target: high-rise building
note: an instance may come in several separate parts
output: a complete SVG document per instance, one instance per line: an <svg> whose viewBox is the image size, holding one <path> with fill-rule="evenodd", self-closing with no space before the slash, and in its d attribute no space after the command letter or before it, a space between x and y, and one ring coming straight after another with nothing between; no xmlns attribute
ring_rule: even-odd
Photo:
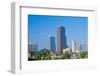
<svg viewBox="0 0 100 76"><path fill-rule="evenodd" d="M75 40L72 40L72 53L76 53L76 44Z"/></svg>
<svg viewBox="0 0 100 76"><path fill-rule="evenodd" d="M63 49L67 48L66 47L66 38L65 31L65 27L61 26L62 27L58 27L57 30L57 52L58 54L62 54L63 53Z"/></svg>
<svg viewBox="0 0 100 76"><path fill-rule="evenodd" d="M71 55L71 59L76 59L77 58L76 55L76 41L74 40L72 40L72 50Z"/></svg>
<svg viewBox="0 0 100 76"><path fill-rule="evenodd" d="M49 50L53 52L55 52L56 48L55 39L55 37L49 37Z"/></svg>
<svg viewBox="0 0 100 76"><path fill-rule="evenodd" d="M28 44L28 52L32 52L37 51L37 44L35 43L33 44Z"/></svg>

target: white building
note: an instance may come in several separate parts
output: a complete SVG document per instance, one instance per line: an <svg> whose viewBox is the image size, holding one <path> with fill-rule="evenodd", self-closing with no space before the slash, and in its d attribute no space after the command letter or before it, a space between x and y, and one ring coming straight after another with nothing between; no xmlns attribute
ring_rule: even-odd
<svg viewBox="0 0 100 76"><path fill-rule="evenodd" d="M70 54L71 53L71 49L69 48L65 48L67 49L63 49L63 53L68 52Z"/></svg>
<svg viewBox="0 0 100 76"><path fill-rule="evenodd" d="M72 59L76 59L77 58L76 55L76 41L74 40L72 40L72 48L71 57Z"/></svg>
<svg viewBox="0 0 100 76"><path fill-rule="evenodd" d="M82 50L76 49L76 53L78 53Z"/></svg>
<svg viewBox="0 0 100 76"><path fill-rule="evenodd" d="M76 44L75 40L72 40L72 53L76 53Z"/></svg>

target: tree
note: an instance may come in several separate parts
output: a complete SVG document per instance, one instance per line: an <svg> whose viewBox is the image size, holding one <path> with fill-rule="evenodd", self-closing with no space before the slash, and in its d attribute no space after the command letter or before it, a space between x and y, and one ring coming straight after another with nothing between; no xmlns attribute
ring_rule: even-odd
<svg viewBox="0 0 100 76"><path fill-rule="evenodd" d="M44 48L45 49L40 50L41 54L41 58L44 60L52 59L51 58L50 51L49 50Z"/></svg>
<svg viewBox="0 0 100 76"><path fill-rule="evenodd" d="M43 49L39 51L30 52L31 58L31 60L46 60L51 59L51 55L49 50L44 48L45 49Z"/></svg>
<svg viewBox="0 0 100 76"><path fill-rule="evenodd" d="M81 51L79 54L79 58L88 58L88 51Z"/></svg>
<svg viewBox="0 0 100 76"><path fill-rule="evenodd" d="M41 60L41 52L37 51L39 52L35 52L35 59L37 60Z"/></svg>
<svg viewBox="0 0 100 76"><path fill-rule="evenodd" d="M70 55L68 51L67 51L63 54L62 59L69 59L70 57Z"/></svg>

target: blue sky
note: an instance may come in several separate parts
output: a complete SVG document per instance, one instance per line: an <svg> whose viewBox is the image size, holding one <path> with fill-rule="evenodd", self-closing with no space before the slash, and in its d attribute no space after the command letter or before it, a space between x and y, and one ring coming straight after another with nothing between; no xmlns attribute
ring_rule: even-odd
<svg viewBox="0 0 100 76"><path fill-rule="evenodd" d="M77 46L78 48L80 44L85 44L86 47L88 43L87 44L88 40L88 17L72 16L52 16L48 15L50 16L44 15L28 15L28 43L36 43L38 44L38 48L39 50L43 48L48 48L48 42L49 36L54 36L56 40L56 35L57 27L62 26L66 27L65 28L67 39L67 44L70 48L71 46L72 39L73 40L75 40L77 44Z"/></svg>

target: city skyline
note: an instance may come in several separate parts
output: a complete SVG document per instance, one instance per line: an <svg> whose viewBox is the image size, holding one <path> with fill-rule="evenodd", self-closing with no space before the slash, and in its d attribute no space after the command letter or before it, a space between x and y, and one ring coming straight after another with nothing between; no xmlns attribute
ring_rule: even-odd
<svg viewBox="0 0 100 76"><path fill-rule="evenodd" d="M87 47L88 42L87 44L88 40L87 42L88 36L87 38L88 30L88 18L86 17L82 17L66 16L51 16L35 15L28 15L28 41L29 45L31 43L36 43L38 44L38 48L40 49L44 48L48 48L48 36L55 36L56 38L56 30L58 26L64 26L66 30L65 31L65 36L67 37L66 42L67 40L67 44L70 48L71 46L71 41L74 40L77 42L78 46L79 49L80 44L81 44L85 43ZM56 43L57 45L57 42Z"/></svg>

